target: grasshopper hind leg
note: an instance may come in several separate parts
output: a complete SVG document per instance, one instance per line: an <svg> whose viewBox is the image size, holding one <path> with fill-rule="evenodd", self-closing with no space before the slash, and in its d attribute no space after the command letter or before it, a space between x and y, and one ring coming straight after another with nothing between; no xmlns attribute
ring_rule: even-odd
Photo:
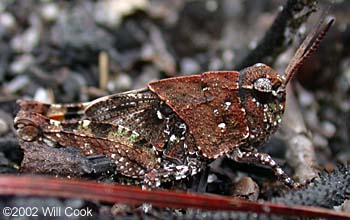
<svg viewBox="0 0 350 220"><path fill-rule="evenodd" d="M265 153L261 153L256 151L250 152L241 151L239 148L236 148L230 156L229 154L229 158L232 159L237 162L250 163L260 164L268 167L272 170L279 180L287 186L294 189L300 187L300 184L296 182L286 174L278 164L273 160L271 156Z"/></svg>

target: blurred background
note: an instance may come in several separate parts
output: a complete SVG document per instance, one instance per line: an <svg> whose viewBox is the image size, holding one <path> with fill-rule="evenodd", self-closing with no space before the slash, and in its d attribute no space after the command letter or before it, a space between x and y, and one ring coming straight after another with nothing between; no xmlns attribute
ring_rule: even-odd
<svg viewBox="0 0 350 220"><path fill-rule="evenodd" d="M255 48L287 1L275 0L142 0L115 1L111 0L94 1L90 0L78 1L69 1L29 0L23 1L1 0L0 8L0 138L14 138L12 124L15 101L20 98L28 98L49 103L63 103L88 101L104 95L145 87L149 81L175 76L195 74L211 70L233 70L239 67L250 52ZM305 135L312 146L313 157L321 167L330 169L338 162L350 162L350 57L350 1L337 1L321 1L316 7L323 10L332 5L327 15L336 17L336 22L322 43L320 48L301 69L293 84L294 92L293 105L300 114L303 129L291 133ZM261 61L273 67L282 74L285 68L302 38L317 24L320 12L311 14L311 18L293 33L286 33L290 38L281 50L274 54L266 54ZM264 150L278 156L273 143Z"/></svg>

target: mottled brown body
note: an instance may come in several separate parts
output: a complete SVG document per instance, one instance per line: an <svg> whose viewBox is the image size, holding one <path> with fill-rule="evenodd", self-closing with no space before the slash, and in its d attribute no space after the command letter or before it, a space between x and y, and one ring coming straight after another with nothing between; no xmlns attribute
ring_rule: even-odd
<svg viewBox="0 0 350 220"><path fill-rule="evenodd" d="M264 79L272 88L266 88L269 92L274 91L276 95L282 80L274 70L264 64L258 64L240 72L234 71L208 72L198 75L173 78L150 83L148 89L119 94L100 98L91 102L65 105L50 105L32 101L19 101L20 110L15 120L18 136L24 141L37 141L53 146L71 146L79 148L84 155L108 155L117 165L117 170L124 176L143 180L157 185L163 181L182 178L196 173L200 170L202 163L226 154L230 156L234 148L249 149L260 146L276 128L283 111L284 105L278 105L275 99L266 95L266 91L258 91L260 84L255 82L259 79ZM282 93L283 100L286 93Z"/></svg>
<svg viewBox="0 0 350 220"><path fill-rule="evenodd" d="M272 159L269 155L257 152L257 148L265 142L277 128L284 112L286 92L286 86L295 72L305 59L317 48L319 43L329 28L333 21L330 21L326 27L319 31L319 27L307 37L296 53L288 67L283 78L273 69L263 64L258 64L239 71L214 71L197 75L171 78L150 83L146 89L117 94L100 98L90 102L64 105L50 105L32 101L19 100L20 109L15 119L15 126L19 138L23 141L34 141L54 147L64 147L69 146L78 148L85 155L107 155L117 166L117 170L121 175L140 180L145 184L156 186L164 181L180 179L196 174L201 168L203 164L224 155L239 162L250 162L259 163L271 167L280 180L292 187L297 186Z"/></svg>
<svg viewBox="0 0 350 220"><path fill-rule="evenodd" d="M268 94L258 94L263 92L258 91L253 87L255 81L261 78L269 80L277 95L277 90L282 83L280 76L271 68L263 64L258 64L239 72L235 71L207 72L200 75L172 78L150 83L149 88L159 96L167 105L171 107L184 122L189 126L190 132L194 137L198 149L204 157L211 159L215 158L231 151L236 147L245 146L260 146L270 134L276 129L284 110L284 101L275 100ZM280 96L284 100L285 92Z"/></svg>

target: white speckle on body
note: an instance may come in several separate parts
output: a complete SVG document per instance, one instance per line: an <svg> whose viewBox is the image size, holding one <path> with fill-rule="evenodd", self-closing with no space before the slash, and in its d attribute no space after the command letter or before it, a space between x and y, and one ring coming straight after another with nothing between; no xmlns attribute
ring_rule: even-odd
<svg viewBox="0 0 350 220"><path fill-rule="evenodd" d="M226 124L225 123L222 123L218 124L218 127L222 129L225 129L226 128Z"/></svg>
<svg viewBox="0 0 350 220"><path fill-rule="evenodd" d="M86 128L90 125L91 121L87 120L83 120L82 123L83 128Z"/></svg>
<svg viewBox="0 0 350 220"><path fill-rule="evenodd" d="M178 139L177 138L173 133L170 137L170 142L174 142Z"/></svg>
<svg viewBox="0 0 350 220"><path fill-rule="evenodd" d="M158 119L163 119L163 116L161 112L159 111L156 112Z"/></svg>
<svg viewBox="0 0 350 220"><path fill-rule="evenodd" d="M257 63L253 66L259 67L266 66L265 64L261 63Z"/></svg>
<svg viewBox="0 0 350 220"><path fill-rule="evenodd" d="M214 109L213 112L214 116L219 116L219 112L218 109Z"/></svg>
<svg viewBox="0 0 350 220"><path fill-rule="evenodd" d="M60 126L61 122L56 120L52 120L52 119L49 121L51 125L58 126Z"/></svg>
<svg viewBox="0 0 350 220"><path fill-rule="evenodd" d="M226 101L228 102L224 102L224 110L226 110L227 111L231 105L233 103Z"/></svg>

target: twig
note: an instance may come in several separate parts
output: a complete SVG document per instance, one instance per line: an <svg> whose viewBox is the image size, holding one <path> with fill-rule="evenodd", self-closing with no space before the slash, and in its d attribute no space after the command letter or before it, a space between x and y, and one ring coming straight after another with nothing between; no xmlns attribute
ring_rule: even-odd
<svg viewBox="0 0 350 220"><path fill-rule="evenodd" d="M252 212L264 214L268 214L288 216L317 217L321 217L331 219L350 219L350 214L338 212L331 210L312 207L298 206L288 206L266 202L252 202L240 199L220 196L198 194L173 191L158 190L146 191L136 187L93 182L89 181L62 179L34 176L7 176L5 175L0 177L0 195L34 196L45 197L74 198L79 198L87 200L99 201L107 203L122 203L132 205L139 205L143 203L147 203L151 204L155 207L171 208L213 210L220 211L231 211Z"/></svg>
<svg viewBox="0 0 350 220"><path fill-rule="evenodd" d="M101 90L105 90L107 89L107 85L109 76L109 60L108 55L106 52L102 51L99 55L99 87Z"/></svg>
<svg viewBox="0 0 350 220"><path fill-rule="evenodd" d="M272 63L279 54L292 42L293 36L296 31L315 9L318 0L288 0L283 8L277 16L269 30L266 33L263 39L259 43L256 48L252 51L238 64L236 69L241 69L259 62L268 63ZM267 60L268 57L272 58L272 60ZM307 11L303 12L304 8ZM291 35L286 34L291 32Z"/></svg>
<svg viewBox="0 0 350 220"><path fill-rule="evenodd" d="M286 142L288 146L288 149L286 153L286 157L289 164L293 167L295 171L294 176L297 176L298 181L303 182L310 180L318 176L317 169L316 171L317 164L316 159L316 155L313 144L309 137L307 129L299 108L294 92L291 86L288 86L286 111L284 117L282 125L282 129L285 134L287 138Z"/></svg>

